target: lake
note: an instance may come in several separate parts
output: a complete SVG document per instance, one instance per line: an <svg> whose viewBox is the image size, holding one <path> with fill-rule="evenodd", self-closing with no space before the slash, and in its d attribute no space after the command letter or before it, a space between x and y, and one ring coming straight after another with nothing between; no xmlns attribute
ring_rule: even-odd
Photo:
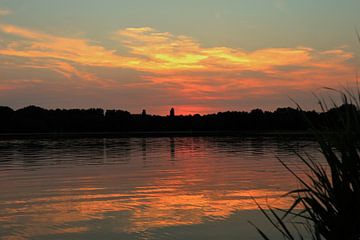
<svg viewBox="0 0 360 240"><path fill-rule="evenodd" d="M68 138L4 139L0 140L0 239L18 240L29 239L73 239L139 239L143 240L160 239L182 240L215 239L261 239L249 220L271 234L274 232L256 206L254 199L262 206L269 204L275 207L286 208L292 200L281 196L299 185L279 162L277 157L285 161L294 169L301 174L303 167L293 151L304 152L321 157L316 143L303 137L229 137L220 137L190 137Z"/></svg>

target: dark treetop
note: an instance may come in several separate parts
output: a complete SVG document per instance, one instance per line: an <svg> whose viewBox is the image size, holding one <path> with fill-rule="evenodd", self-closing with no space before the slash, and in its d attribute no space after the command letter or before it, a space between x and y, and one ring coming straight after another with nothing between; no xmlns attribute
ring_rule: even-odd
<svg viewBox="0 0 360 240"><path fill-rule="evenodd" d="M322 126L325 121L338 121L336 112L350 109L356 111L352 105L344 105L338 108L330 109L329 111L320 113L313 111L304 111L292 108L278 108L275 112L264 111L257 109L247 112L220 112L216 114L177 116L173 108L168 116L148 115L144 110L142 114L131 114L127 111L117 110L89 109L63 109L49 110L34 106L25 107L16 111L8 107L0 107L0 133L59 133L82 132L152 132L179 131L191 131L195 132L206 131L242 131L246 132L267 131L306 131L310 125L317 127Z"/></svg>

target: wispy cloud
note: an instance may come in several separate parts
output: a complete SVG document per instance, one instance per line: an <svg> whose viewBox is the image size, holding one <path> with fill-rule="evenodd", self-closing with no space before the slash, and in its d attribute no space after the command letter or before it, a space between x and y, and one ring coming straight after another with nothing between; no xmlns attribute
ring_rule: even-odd
<svg viewBox="0 0 360 240"><path fill-rule="evenodd" d="M0 25L0 30L4 33L21 37L26 40L13 41L7 45L7 47L0 50L0 54L12 56L36 58L50 58L74 62L86 65L99 66L107 66L111 67L112 63L121 62L129 62L129 59L124 59L114 53L114 51L107 50L102 46L93 44L87 39L72 38L60 37L34 31L31 31L27 29L11 25Z"/></svg>
<svg viewBox="0 0 360 240"><path fill-rule="evenodd" d="M198 42L191 38L186 36L175 36L167 32L164 33L158 32L151 28L128 28L117 32L120 42L127 47L132 56L142 63L140 67L151 72L182 71L212 71L216 72L223 71L262 71L272 73L278 66L290 66L327 67L341 67L345 61L352 58L352 54L341 49L336 49L328 51L316 51L315 49L303 47L289 48L268 48L250 52L244 50L225 47L216 47L206 48L201 46Z"/></svg>
<svg viewBox="0 0 360 240"><path fill-rule="evenodd" d="M12 11L8 9L6 9L0 8L0 16L6 16L12 14Z"/></svg>
<svg viewBox="0 0 360 240"><path fill-rule="evenodd" d="M205 48L192 38L185 36L175 36L168 32L162 33L148 27L142 28L128 28L117 32L116 34L121 44L129 49L127 56L122 56L116 53L116 50L109 50L99 44L93 44L89 39L59 37L26 29L11 25L0 25L0 31L11 35L15 35L24 38L24 41L12 41L6 48L0 49L0 54L23 57L42 58L52 58L65 60L85 65L108 67L119 67L152 72L197 71L267 71L272 72L277 66L293 66L332 67L352 58L352 54L340 49L336 49L328 51L317 51L313 49L304 47L288 48L269 48L250 52L240 49L221 47Z"/></svg>
<svg viewBox="0 0 360 240"><path fill-rule="evenodd" d="M223 46L215 47L205 47L191 37L182 35L175 35L169 32L161 32L149 27L123 29L114 33L112 39L118 42L120 46L125 47L128 51L121 54L115 49L109 49L88 39L57 36L12 25L4 25L0 26L0 33L15 37L0 46L0 56L15 57L26 59L31 59L31 65L50 69L68 78L74 77L80 80L87 81L112 83L102 85L112 87L116 86L117 79L106 79L90 69L105 68L111 70L124 69L140 72L144 81L135 81L125 84L129 88L143 88L148 84L161 86L181 98L194 102L209 101L222 101L253 96L257 97L277 94L291 90L306 90L322 86L331 86L351 76L353 67L350 63L354 55L341 48L322 51L307 47L281 48L267 48L254 51L248 51L238 48L231 48ZM196 108L208 108L208 106L192 106ZM88 71L78 69L85 66Z"/></svg>
<svg viewBox="0 0 360 240"><path fill-rule="evenodd" d="M201 46L198 42L187 36L176 36L168 32L162 33L150 28L127 28L116 33L122 44L128 48L132 57L136 58L142 63L139 69L151 73L146 77L156 83L177 83L177 89L191 98L220 98L221 93L225 92L224 96L231 98L228 90L239 89L247 89L250 93L253 88L255 93L267 92L259 89L266 89L270 93L269 88L285 88L308 89L315 86L328 86L340 81L337 78L351 71L351 65L347 62L354 56L343 49L337 49L326 51L318 51L314 49L305 47L287 48L267 48L250 52L245 50L225 47L216 47L206 48ZM240 98L236 94L233 98Z"/></svg>

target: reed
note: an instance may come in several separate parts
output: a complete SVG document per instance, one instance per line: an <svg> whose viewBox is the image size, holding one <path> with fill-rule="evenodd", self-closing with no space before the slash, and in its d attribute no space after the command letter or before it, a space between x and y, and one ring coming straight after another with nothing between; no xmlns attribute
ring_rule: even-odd
<svg viewBox="0 0 360 240"><path fill-rule="evenodd" d="M311 131L318 143L325 162L306 154L295 153L307 169L305 179L301 177L290 168L283 159L278 159L281 163L299 182L301 187L288 193L294 200L292 205L288 210L272 209L266 211L258 205L260 209L274 227L285 239L342 240L353 240L360 239L360 91L354 92L349 90L337 91L341 95L342 103L340 107L330 98L331 111L325 99L318 99L323 112L330 111L331 115L325 118L321 127L311 127ZM266 240L270 239L264 231L255 226L260 235Z"/></svg>

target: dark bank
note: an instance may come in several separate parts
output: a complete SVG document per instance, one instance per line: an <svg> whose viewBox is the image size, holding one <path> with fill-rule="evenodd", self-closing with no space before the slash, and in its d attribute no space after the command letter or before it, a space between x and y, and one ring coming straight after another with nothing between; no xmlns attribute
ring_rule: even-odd
<svg viewBox="0 0 360 240"><path fill-rule="evenodd" d="M279 134L283 133L292 134L300 134L306 132L310 126L317 128L324 126L326 122L339 122L339 113L349 110L356 111L356 107L350 104L346 104L329 110L325 112L307 111L291 108L279 108L275 111L264 111L260 109L255 109L249 112L241 111L230 111L204 115L197 114L193 115L176 115L176 109L171 109L168 116L151 115L147 114L145 110L140 114L131 114L130 112L121 110L106 110L98 108L84 109L46 109L35 106L30 106L16 110L14 110L9 107L0 107L0 133L4 135L23 134L21 135L46 134L60 134L75 135L79 134L87 136L94 135L112 135L157 136L209 135L250 134Z"/></svg>

